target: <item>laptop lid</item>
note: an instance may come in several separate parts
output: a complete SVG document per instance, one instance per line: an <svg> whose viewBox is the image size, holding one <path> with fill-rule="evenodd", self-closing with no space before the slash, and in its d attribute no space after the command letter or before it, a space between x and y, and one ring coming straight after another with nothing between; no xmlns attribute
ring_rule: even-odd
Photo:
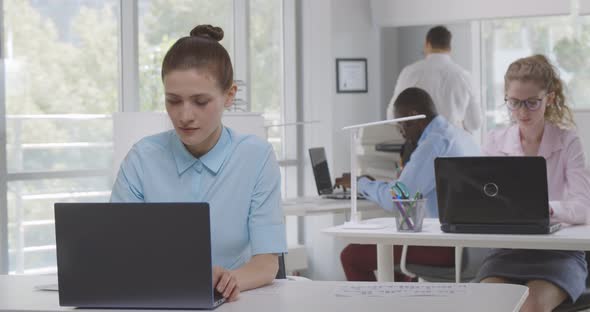
<svg viewBox="0 0 590 312"><path fill-rule="evenodd" d="M439 218L442 224L530 224L549 225L549 215L546 164L544 157L457 157L453 158L435 158L435 173Z"/></svg>
<svg viewBox="0 0 590 312"><path fill-rule="evenodd" d="M55 203L55 219L57 254L59 295L60 305L67 306L101 308L144 308L209 309L214 307L214 293L212 285L212 270L209 205L205 203Z"/></svg>
<svg viewBox="0 0 590 312"><path fill-rule="evenodd" d="M323 147L319 147L315 148L310 148L309 153L313 171L314 177L319 195L331 194L333 191L333 187L326 157L325 150Z"/></svg>

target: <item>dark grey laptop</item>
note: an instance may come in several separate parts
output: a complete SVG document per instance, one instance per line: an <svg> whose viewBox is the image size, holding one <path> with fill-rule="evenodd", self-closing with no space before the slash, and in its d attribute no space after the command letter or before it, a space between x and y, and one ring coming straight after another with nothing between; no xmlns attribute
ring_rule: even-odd
<svg viewBox="0 0 590 312"><path fill-rule="evenodd" d="M549 215L546 162L543 157L458 157L454 158L435 158L435 171L438 209L441 228L444 232L461 233L531 234L544 234L551 233L559 229L560 223L550 224Z"/></svg>
<svg viewBox="0 0 590 312"><path fill-rule="evenodd" d="M331 181L331 177L324 148L322 147L318 147L316 148L310 148L309 153L317 189L319 195L324 198L335 199L350 199L350 192L334 192L333 185ZM363 195L357 194L357 198L364 199Z"/></svg>
<svg viewBox="0 0 590 312"><path fill-rule="evenodd" d="M159 309L213 309L225 300L214 292L212 281L212 269L209 204L205 203L55 203L55 216L59 295L60 305L89 308L136 308Z"/></svg>

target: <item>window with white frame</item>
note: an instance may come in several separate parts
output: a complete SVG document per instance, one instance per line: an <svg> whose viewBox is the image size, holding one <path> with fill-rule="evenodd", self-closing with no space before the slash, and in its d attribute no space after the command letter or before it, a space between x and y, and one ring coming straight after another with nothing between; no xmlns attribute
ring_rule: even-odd
<svg viewBox="0 0 590 312"><path fill-rule="evenodd" d="M121 27L132 18L121 12L122 0L3 0L4 32L5 70L3 74L6 86L4 95L6 139L6 165L4 194L0 198L8 203L0 211L8 216L7 220L0 219L0 233L7 232L0 245L2 255L0 273L34 274L55 271L55 240L53 216L53 203L68 201L107 201L111 190L112 136L112 113L118 111L120 81L125 69L118 66L125 44L121 45ZM212 24L224 28L225 37L222 43L230 53L235 66L249 71L241 71L250 94L251 110L263 113L269 124L282 124L285 118L283 80L283 0L137 0L135 11L137 18L138 68L139 105L122 106L147 111L164 111L160 71L161 61L165 52L176 39L187 34L197 24ZM279 160L285 159L285 130L269 128L269 140L275 148ZM292 162L282 166L284 193L287 169L294 177ZM236 36L249 39L246 45L236 45ZM248 21L249 28L237 27L236 21Z"/></svg>
<svg viewBox="0 0 590 312"><path fill-rule="evenodd" d="M590 64L590 17L578 17L565 16L559 17L514 18L482 21L482 52L483 74L484 100L486 104L486 122L488 131L497 126L506 125L509 121L508 112L504 105L504 75L510 63L517 59L535 54L545 54L559 70L561 78L565 83L566 95L569 105L575 108L590 108Z"/></svg>
<svg viewBox="0 0 590 312"><path fill-rule="evenodd" d="M175 41L182 37L187 36L194 27L200 24L209 24L220 27L224 30L224 39L220 42L228 51L233 61L234 50L233 45L234 25L233 21L234 13L233 0L138 0L138 29L139 83L140 111L165 111L164 104L163 87L161 77L161 65L165 54Z"/></svg>
<svg viewBox="0 0 590 312"><path fill-rule="evenodd" d="M119 2L114 0L89 0L45 1L3 0L4 26L3 42L5 57L5 92L3 101L5 106L6 162L6 184L7 220L0 220L7 231L8 272L13 273L38 273L55 271L55 244L53 214L53 203L57 201L106 201L110 192L110 182L107 176L112 160L112 126L110 115L117 109L119 76L118 71L118 20Z"/></svg>
<svg viewBox="0 0 590 312"><path fill-rule="evenodd" d="M290 116L294 111L287 108L287 102L285 98L285 69L284 62L285 46L284 9L282 0L249 0L249 44L249 78L247 82L250 88L250 107L253 112L262 112L267 125L267 136L275 151L280 165L282 178L281 183L283 196L291 196L296 195L297 167L298 162L293 160L293 151L298 148L286 144L296 144L294 127L286 121L295 120L295 116ZM288 246L292 246L298 243L297 217L286 216Z"/></svg>

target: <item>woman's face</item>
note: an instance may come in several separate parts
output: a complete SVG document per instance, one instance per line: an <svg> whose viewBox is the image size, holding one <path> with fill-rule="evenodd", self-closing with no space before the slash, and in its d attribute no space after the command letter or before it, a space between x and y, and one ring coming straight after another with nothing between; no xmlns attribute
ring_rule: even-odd
<svg viewBox="0 0 590 312"><path fill-rule="evenodd" d="M174 70L165 75L163 81L165 96L166 109L176 131L181 140L193 154L198 153L206 153L216 143L220 129L222 113L226 108L231 106L236 92L235 84L227 91L221 90L218 83L210 73L205 70L188 69L186 70Z"/></svg>
<svg viewBox="0 0 590 312"><path fill-rule="evenodd" d="M540 126L544 124L544 117L547 106L552 104L553 98L553 94L541 89L539 85L531 81L521 81L516 80L509 82L506 93L506 99L508 108L511 115L512 119L518 123L520 127L531 128L529 127Z"/></svg>

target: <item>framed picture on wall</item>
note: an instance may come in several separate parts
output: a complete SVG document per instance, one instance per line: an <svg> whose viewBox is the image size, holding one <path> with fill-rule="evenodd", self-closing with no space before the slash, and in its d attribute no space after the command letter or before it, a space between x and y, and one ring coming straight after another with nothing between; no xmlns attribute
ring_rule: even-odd
<svg viewBox="0 0 590 312"><path fill-rule="evenodd" d="M337 87L337 93L368 93L367 68L367 58L337 58L336 61Z"/></svg>

